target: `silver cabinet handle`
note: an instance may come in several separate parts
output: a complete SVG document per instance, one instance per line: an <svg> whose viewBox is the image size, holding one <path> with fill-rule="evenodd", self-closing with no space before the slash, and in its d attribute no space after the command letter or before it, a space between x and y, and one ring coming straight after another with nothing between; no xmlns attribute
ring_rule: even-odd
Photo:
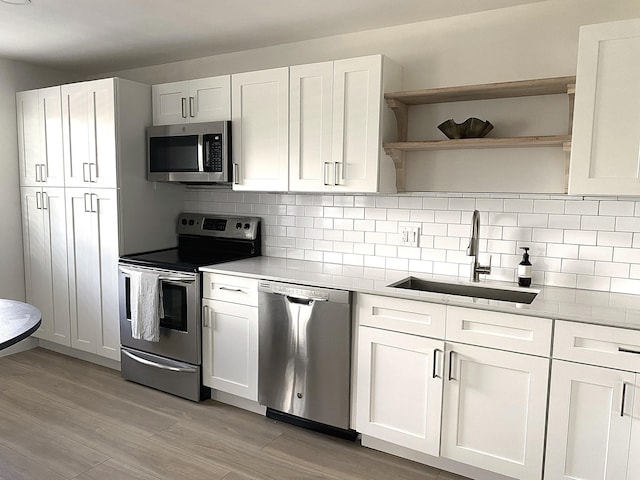
<svg viewBox="0 0 640 480"><path fill-rule="evenodd" d="M187 98L183 97L181 99L181 108L182 118L187 118L186 105L186 99Z"/></svg>
<svg viewBox="0 0 640 480"><path fill-rule="evenodd" d="M46 164L40 164L40 177L42 182L46 182L48 177L48 173L47 166Z"/></svg>
<svg viewBox="0 0 640 480"><path fill-rule="evenodd" d="M239 164L237 163L233 163L233 182L234 184L238 184L240 183L239 178Z"/></svg>
<svg viewBox="0 0 640 480"><path fill-rule="evenodd" d="M210 308L206 305L202 305L202 311L203 327L208 328L210 327L209 315L208 313Z"/></svg>
<svg viewBox="0 0 640 480"><path fill-rule="evenodd" d="M340 162L335 162L334 165L334 185L339 185L339 168Z"/></svg>
<svg viewBox="0 0 640 480"><path fill-rule="evenodd" d="M433 357L433 361L432 378L442 378L437 373L437 360L438 352L442 352L441 351L440 349L434 349Z"/></svg>
<svg viewBox="0 0 640 480"><path fill-rule="evenodd" d="M626 395L627 383L625 382L623 382L622 394L621 409L620 416L623 417L624 417L625 400Z"/></svg>
<svg viewBox="0 0 640 480"><path fill-rule="evenodd" d="M637 350L630 349L623 347L618 347L618 351L624 353L628 353L640 355L640 351L635 351Z"/></svg>
<svg viewBox="0 0 640 480"><path fill-rule="evenodd" d="M97 180L97 164L95 163L89 163L89 182L96 182Z"/></svg>
<svg viewBox="0 0 640 480"><path fill-rule="evenodd" d="M176 367L165 365L152 361L142 358L129 352L125 350L122 350L122 353L130 358L135 361L144 365L151 366L160 369L176 372L194 373L198 370L194 367Z"/></svg>
<svg viewBox="0 0 640 480"><path fill-rule="evenodd" d="M327 170L330 164L330 162L324 162L323 175L323 182L325 186L329 186L330 185L328 181L327 180Z"/></svg>
<svg viewBox="0 0 640 480"><path fill-rule="evenodd" d="M85 182L89 182L90 180L90 171L88 175L87 174L87 170L89 167L89 163L86 162L82 164L83 166L83 181Z"/></svg>
<svg viewBox="0 0 640 480"><path fill-rule="evenodd" d="M192 96L190 96L189 99L189 116L193 118L193 117L197 116L195 114L195 98Z"/></svg>
<svg viewBox="0 0 640 480"><path fill-rule="evenodd" d="M42 201L41 196L41 192L36 192L36 207L37 209L41 209L42 208L41 205Z"/></svg>
<svg viewBox="0 0 640 480"><path fill-rule="evenodd" d="M222 286L218 288L220 289L218 290L233 291L231 292L245 293L244 290L243 290L239 288L233 288Z"/></svg>
<svg viewBox="0 0 640 480"><path fill-rule="evenodd" d="M40 182L41 181L40 176L39 177L40 171L39 164L35 164L34 166L35 170L35 180L36 182Z"/></svg>
<svg viewBox="0 0 640 480"><path fill-rule="evenodd" d="M43 210L47 210L48 208L48 196L46 192L42 192L42 208Z"/></svg>
<svg viewBox="0 0 640 480"><path fill-rule="evenodd" d="M90 213L91 211L91 204L90 206L91 201L90 196L92 194L88 193L84 193L83 195L84 199L84 210L86 213Z"/></svg>
<svg viewBox="0 0 640 480"><path fill-rule="evenodd" d="M453 365L454 355L455 353L452 349L449 353L449 368L448 379L449 381L456 380L453 375Z"/></svg>

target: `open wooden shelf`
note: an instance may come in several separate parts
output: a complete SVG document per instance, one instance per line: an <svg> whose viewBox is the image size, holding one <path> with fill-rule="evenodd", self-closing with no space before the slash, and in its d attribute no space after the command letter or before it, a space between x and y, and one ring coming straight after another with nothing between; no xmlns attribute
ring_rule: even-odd
<svg viewBox="0 0 640 480"><path fill-rule="evenodd" d="M405 181L404 152L465 149L538 147L561 146L565 152L571 152L571 133L573 118L573 101L575 90L575 76L560 77L497 83L385 93L386 104L393 110L396 117L398 132L398 141L383 144L385 151L394 161L397 172L397 191L404 191ZM449 140L421 141L407 141L408 123L408 107L414 105L506 98L556 94L567 94L569 98L569 123L567 135L537 136L502 138L489 137ZM565 158L565 192L568 180L568 153Z"/></svg>

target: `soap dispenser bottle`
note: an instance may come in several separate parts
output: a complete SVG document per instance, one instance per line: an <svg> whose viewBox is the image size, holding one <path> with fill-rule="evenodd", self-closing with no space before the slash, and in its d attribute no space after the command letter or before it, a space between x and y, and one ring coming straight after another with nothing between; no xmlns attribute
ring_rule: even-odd
<svg viewBox="0 0 640 480"><path fill-rule="evenodd" d="M532 265L529 259L529 255L528 253L529 247L520 247L524 252L523 257L521 261L518 266L518 285L522 287L529 287L531 284L531 273Z"/></svg>

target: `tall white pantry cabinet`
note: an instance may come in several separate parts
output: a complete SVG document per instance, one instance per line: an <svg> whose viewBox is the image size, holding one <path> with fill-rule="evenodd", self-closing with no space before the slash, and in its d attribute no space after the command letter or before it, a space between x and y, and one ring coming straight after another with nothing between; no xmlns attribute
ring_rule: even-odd
<svg viewBox="0 0 640 480"><path fill-rule="evenodd" d="M17 93L17 116L27 301L42 310L42 324L34 337L119 361L118 278L118 257L123 254L175 246L175 219L182 206L182 187L146 182L146 127L151 124L151 86L116 78L109 78Z"/></svg>

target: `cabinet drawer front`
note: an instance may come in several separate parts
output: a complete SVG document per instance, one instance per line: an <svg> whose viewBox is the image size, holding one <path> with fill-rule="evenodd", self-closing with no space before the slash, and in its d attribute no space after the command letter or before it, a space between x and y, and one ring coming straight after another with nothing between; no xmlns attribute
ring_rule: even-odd
<svg viewBox="0 0 640 480"><path fill-rule="evenodd" d="M557 321L554 339L553 357L556 358L590 364L631 371L640 372L640 331L565 321Z"/></svg>
<svg viewBox="0 0 640 480"><path fill-rule="evenodd" d="M444 338L445 328L446 306L442 305L410 300L372 295L360 294L357 298L359 325L369 326L406 333L437 338Z"/></svg>
<svg viewBox="0 0 640 480"><path fill-rule="evenodd" d="M447 310L447 340L473 344L535 355L549 356L551 347L552 320L548 319L528 316L449 306Z"/></svg>
<svg viewBox="0 0 640 480"><path fill-rule="evenodd" d="M203 273L203 297L211 299L254 306L258 305L258 291L257 287L258 279L217 274Z"/></svg>

